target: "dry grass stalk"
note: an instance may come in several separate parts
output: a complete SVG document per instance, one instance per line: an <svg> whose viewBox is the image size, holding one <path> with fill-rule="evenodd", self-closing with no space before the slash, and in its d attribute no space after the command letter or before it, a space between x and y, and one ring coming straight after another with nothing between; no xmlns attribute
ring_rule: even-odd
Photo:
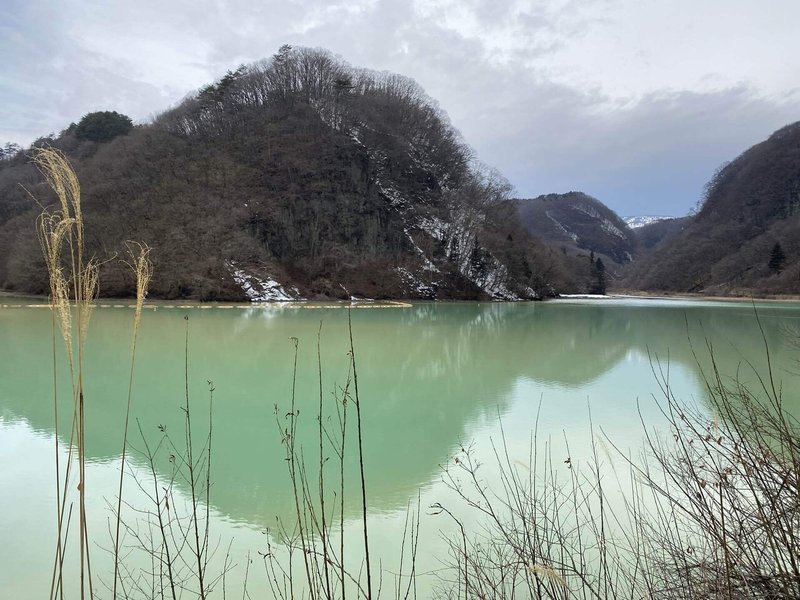
<svg viewBox="0 0 800 600"><path fill-rule="evenodd" d="M119 565L120 533L124 474L128 442L128 434L135 362L137 340L143 305L153 271L151 262L149 258L150 249L147 245L135 242L129 242L128 248L129 260L128 264L136 278L136 301L134 315L133 330L128 388L122 446L114 542L114 576L112 590L112 598L117 599L117 586L119 578Z"/></svg>
<svg viewBox="0 0 800 600"><path fill-rule="evenodd" d="M126 465L126 472L146 498L144 506L134 506L123 500L128 508L123 516L117 504L118 531L114 537L113 551L117 571L115 584L109 587L113 593L125 598L170 598L177 600L186 595L202 599L213 595L221 582L224 599L226 575L231 568L230 547L220 574L211 571L210 565L218 547L211 538L211 504L210 500L214 387L209 381L208 432L203 445L199 444L194 433L193 405L189 391L189 320L187 315L184 347L186 354L184 365L185 403L180 409L184 417L183 437L172 439L164 425L159 425L160 439L152 443L137 419L141 445L138 454L143 458L149 472L143 479L141 470ZM126 568L126 559L132 553L143 553L152 565L150 571L140 570L132 572ZM141 283L146 281L149 267L144 261L131 261L144 267ZM159 464L164 465L170 465L166 474L160 474ZM132 543L126 545L122 537L131 537ZM188 490L186 496L178 491L181 486ZM147 253L140 247L137 258ZM130 452L137 449L130 443Z"/></svg>
<svg viewBox="0 0 800 600"><path fill-rule="evenodd" d="M294 497L294 514L291 521L278 520L278 536L286 557L281 559L273 552L271 544L263 555L268 584L273 595L282 600L298 597L325 600L345 600L347 596L369 599L381 598L383 568L372 587L372 571L368 551L369 539L364 517L366 509L366 481L364 475L363 437L358 421L348 423L348 404L359 403L351 320L348 315L348 368L344 385L335 387L330 405L324 402L321 348L321 323L317 335L317 370L318 389L316 422L318 454L315 458L317 472L313 471L298 440L299 409L294 384L289 405L282 409L275 403L274 410ZM364 545L361 562L349 568L345 563L345 480L346 452L348 444L358 446L352 457L359 474L359 518ZM416 598L416 569L420 524L419 496L415 507L409 505L400 546L399 571L392 574L396 579L391 591L397 599ZM296 384L298 339L291 338L294 359L292 379ZM303 570L305 589L298 589L299 570ZM292 559L299 553L303 563L294 568ZM326 473L335 480L326 479L325 466L332 458L334 463ZM355 439L346 432L355 427Z"/></svg>
<svg viewBox="0 0 800 600"><path fill-rule="evenodd" d="M64 598L63 568L68 528L64 528L64 514L69 503L71 513L72 505L68 497L73 460L77 453L79 505L80 585L80 597L94 597L87 526L86 503L85 437L84 352L94 304L99 292L99 264L95 259L85 260L84 231L80 184L75 173L64 154L54 148L44 147L34 149L32 159L57 197L59 207L53 211L45 209L38 219L37 231L49 277L50 303L53 315L53 325L60 330L67 354L73 400L73 414L67 465L62 479L58 455L58 382L56 376L55 341L53 352L54 415L56 423L57 542L50 596ZM137 304L134 321L134 337L131 368L131 384L133 369L133 357L143 301L152 271L147 257L149 249L140 245L134 268L137 276ZM130 389L129 385L128 408L130 403Z"/></svg>
<svg viewBox="0 0 800 600"><path fill-rule="evenodd" d="M77 450L78 466L80 563L81 599L88 593L93 598L85 505L86 486L85 471L85 443L83 373L83 353L91 312L91 305L97 293L98 273L97 263L84 264L83 229L79 182L66 157L56 149L47 147L36 149L33 155L34 162L59 200L61 210L51 213L45 212L39 220L39 236L50 279L51 305L67 349L74 402L70 452L63 484L57 480L57 485L62 486L62 500L57 503L58 539L51 596L58 594L63 597L62 565L66 539L62 537L63 514L66 507L67 489L72 461L73 449ZM69 291L71 287L75 304L77 324L73 326ZM73 334L76 329L78 333L76 363ZM69 252L67 264L62 264L66 248ZM57 403L57 391L54 391L54 403Z"/></svg>
<svg viewBox="0 0 800 600"><path fill-rule="evenodd" d="M561 586L567 591L569 588L566 579L557 571L551 567L539 564L533 564L530 568L535 574L548 580L556 583Z"/></svg>
<svg viewBox="0 0 800 600"><path fill-rule="evenodd" d="M69 291L70 286L64 274L64 268L61 261L63 245L75 223L75 219L66 216L60 212L51 213L45 212L39 216L37 223L37 231L48 271L49 277L51 307L57 316L56 320L63 338L71 365L72 363L72 339Z"/></svg>
<svg viewBox="0 0 800 600"><path fill-rule="evenodd" d="M350 347L350 354L353 377L353 384L355 395L356 417L356 429L358 444L358 460L360 475L364 547L367 592L368 598L372 598L372 583L370 559L367 508L366 483L364 471L363 434L362 425L361 400L359 394L358 378L356 364L356 356L354 348L352 329L352 311L348 308L348 331Z"/></svg>

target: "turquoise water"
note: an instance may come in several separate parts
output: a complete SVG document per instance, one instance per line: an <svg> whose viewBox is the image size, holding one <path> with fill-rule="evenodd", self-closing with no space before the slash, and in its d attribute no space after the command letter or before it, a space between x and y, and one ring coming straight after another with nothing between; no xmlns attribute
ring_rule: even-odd
<svg viewBox="0 0 800 600"><path fill-rule="evenodd" d="M671 388L679 397L704 403L701 369L708 366L708 343L725 374L755 382L752 368L765 369L764 339L790 409L797 412L797 335L800 328L800 304L764 303L754 306L747 303L622 299L509 304L423 304L352 310L351 317L362 414L365 472L374 555L380 557L387 582L393 577L408 506L421 502L420 589L432 590L442 578L445 546L439 532L448 526L424 507L454 498L441 481L442 468L464 444L488 454L502 427L510 453L525 458L537 418L539 435L576 463L588 457L589 419L621 448L640 448L643 423L658 424L656 370L668 375ZM298 444L313 465L319 450L317 413L320 399L317 341L319 333L324 427L337 432L337 409L350 372L348 311L339 306L301 307L160 306L146 308L142 317L132 397L131 476L126 482L132 514L148 499L136 483L149 481L141 435L155 445L166 430L173 440L182 441L187 380L196 440L201 447L208 430L209 402L213 386L212 485L210 492L212 535L220 549L212 566L219 567L229 546L235 564L225 585L239 590L247 559L275 539L276 522L291 522L295 509L280 432L286 429L294 378ZM9 598L42 598L49 590L55 539L54 429L51 316L48 309L8 301L0 310L0 527L0 587ZM89 526L96 579L109 580L108 530L118 474L130 361L132 309L100 306L92 318L85 359ZM345 536L357 537L360 517L360 488L351 428L345 463ZM59 451L65 459L70 421L69 377L61 341L56 341L60 395ZM262 568L248 575L252 597L268 596ZM170 476L169 451L154 461L159 476ZM328 477L338 478L334 452L325 442ZM189 486L176 480L176 495L184 499ZM294 337L297 341L297 373L293 379ZM131 550L129 562L136 569L141 559ZM110 596L98 582L99 596ZM348 419L356 418L351 400Z"/></svg>

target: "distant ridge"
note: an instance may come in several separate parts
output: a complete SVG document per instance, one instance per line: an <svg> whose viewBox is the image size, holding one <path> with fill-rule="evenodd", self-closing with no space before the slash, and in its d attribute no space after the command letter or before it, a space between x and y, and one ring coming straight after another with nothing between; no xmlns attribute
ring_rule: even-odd
<svg viewBox="0 0 800 600"><path fill-rule="evenodd" d="M626 285L637 289L695 292L714 294L800 294L800 123L794 123L777 131L766 140L750 148L718 170L707 184L703 203L695 216L685 218L678 232L656 248L654 252L634 266L626 278Z"/></svg>
<svg viewBox="0 0 800 600"><path fill-rule="evenodd" d="M668 216L627 216L622 218L629 228L634 229L648 225L659 221L672 219L676 217Z"/></svg>
<svg viewBox="0 0 800 600"><path fill-rule="evenodd" d="M606 257L617 264L624 264L633 260L636 245L635 236L627 224L612 210L597 199L584 193L575 191L564 194L549 194L530 199L517 200L518 211L523 224L531 234L543 240L577 250L595 253Z"/></svg>

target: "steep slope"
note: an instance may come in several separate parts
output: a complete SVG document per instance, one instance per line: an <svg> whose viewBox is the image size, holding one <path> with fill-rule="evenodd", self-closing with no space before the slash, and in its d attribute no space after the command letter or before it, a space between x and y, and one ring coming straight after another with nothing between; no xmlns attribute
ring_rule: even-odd
<svg viewBox="0 0 800 600"><path fill-rule="evenodd" d="M565 194L550 194L531 199L518 200L518 208L521 220L528 231L533 235L545 241L602 255L619 264L630 262L633 258L636 245L635 236L628 226L619 216L597 199L580 192L570 192Z"/></svg>
<svg viewBox="0 0 800 600"><path fill-rule="evenodd" d="M233 71L147 124L104 144L80 139L71 128L47 142L66 152L81 179L89 250L103 261L123 254L126 239L142 240L152 246L155 269L151 295L166 298L275 300L336 297L507 299L542 297L559 285L561 269L558 257L531 237L519 222L504 179L471 163L469 150L432 100L412 81L405 77L353 68L325 51L284 47L271 59ZM46 290L44 271L33 224L38 211L19 183L45 203L53 201L30 163L21 155L0 162L0 288L40 294ZM134 281L118 260L103 264L102 294L129 295Z"/></svg>
<svg viewBox="0 0 800 600"><path fill-rule="evenodd" d="M675 237L680 234L683 230L691 221L691 217L679 217L675 218L667 217L662 217L654 221L632 228L637 241L640 254L643 255L654 251L668 243Z"/></svg>
<svg viewBox="0 0 800 600"><path fill-rule="evenodd" d="M800 293L800 122L776 131L769 139L749 149L717 172L707 186L705 201L697 215L690 219L681 232L632 269L628 284L639 288L712 293ZM785 259L770 267L770 260L776 243L782 248Z"/></svg>

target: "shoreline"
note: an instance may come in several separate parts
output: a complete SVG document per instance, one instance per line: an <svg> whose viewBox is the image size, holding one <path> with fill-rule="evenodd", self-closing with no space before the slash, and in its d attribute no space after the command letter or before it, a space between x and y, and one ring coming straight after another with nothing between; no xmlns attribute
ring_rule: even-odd
<svg viewBox="0 0 800 600"><path fill-rule="evenodd" d="M650 301L701 302L718 302L732 304L762 303L779 305L784 304L800 304L800 297L760 298L749 298L726 296L635 294L608 294L604 296L593 294L565 294L559 297L542 300L504 301L480 300L344 300L312 301L306 300L275 302L202 302L198 300L151 300L144 303L143 310L207 310L211 309L228 310L250 310L254 309L269 310L329 309L408 308L423 304L509 304L586 302L614 303L629 300ZM44 296L18 296L4 293L0 297L0 309L29 308L50 308L50 304ZM94 308L134 309L136 305L134 299L101 299L92 304Z"/></svg>
<svg viewBox="0 0 800 600"><path fill-rule="evenodd" d="M145 301L144 308L220 308L224 309L241 308L343 308L347 307L368 308L392 308L410 307L415 304L430 303L449 304L472 303L514 304L522 302L539 302L579 300L609 301L630 299L647 300L656 300L738 302L800 303L800 295L728 296L708 295L698 293L654 292L635 290L621 290L604 295L590 294L563 294L556 297L539 300L506 301L480 300L386 299L379 300L354 298L350 300L304 300L253 302L221 301L204 301L189 299L151 299ZM49 306L49 296L42 295L18 293L0 290L0 307L6 308L17 307L36 307ZM93 305L100 308L134 308L135 298L107 298L99 297ZM22 302L8 303L4 300L14 300Z"/></svg>
<svg viewBox="0 0 800 600"><path fill-rule="evenodd" d="M749 301L768 302L791 303L800 303L800 295L789 294L739 295L712 295L699 293L683 292L647 291L633 290L621 290L608 295L610 296L628 298L655 299L667 300L671 299L684 300L708 300L730 302L744 302Z"/></svg>

